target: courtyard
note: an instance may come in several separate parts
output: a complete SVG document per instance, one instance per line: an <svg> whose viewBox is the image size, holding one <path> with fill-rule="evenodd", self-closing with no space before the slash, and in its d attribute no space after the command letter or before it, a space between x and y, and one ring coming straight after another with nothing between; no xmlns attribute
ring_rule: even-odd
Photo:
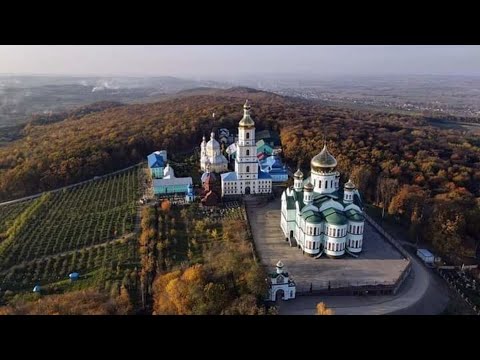
<svg viewBox="0 0 480 360"><path fill-rule="evenodd" d="M384 240L382 236L375 231L369 223L365 222L363 251L357 259L347 255L340 259L333 259L323 256L318 259L302 253L301 249L290 246L284 236L280 227L280 197L276 199L267 203L247 202L247 211L257 251L268 271L274 270L276 263L281 260L296 283L298 292L312 291L329 288L336 288L348 286L377 285L383 284L387 285L394 284L406 267L408 262L395 248Z"/></svg>

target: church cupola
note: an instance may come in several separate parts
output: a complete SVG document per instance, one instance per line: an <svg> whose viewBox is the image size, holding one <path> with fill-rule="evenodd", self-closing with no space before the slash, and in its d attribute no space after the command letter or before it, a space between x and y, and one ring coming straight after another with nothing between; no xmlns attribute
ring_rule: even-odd
<svg viewBox="0 0 480 360"><path fill-rule="evenodd" d="M314 188L312 184L311 183L307 183L304 187L304 204L307 205L311 204L313 201L313 190Z"/></svg>
<svg viewBox="0 0 480 360"><path fill-rule="evenodd" d="M240 120L239 125L240 127L244 127L249 128L254 127L255 124L253 120L250 115L251 106L250 105L247 99L243 107L244 109L244 115L242 119Z"/></svg>
<svg viewBox="0 0 480 360"><path fill-rule="evenodd" d="M276 265L276 272L277 274L281 274L283 273L284 263L283 265L282 261L278 261Z"/></svg>
<svg viewBox="0 0 480 360"><path fill-rule="evenodd" d="M344 199L343 199L345 203L353 203L353 200L354 192L356 188L353 182L349 179L349 180L344 186Z"/></svg>
<svg viewBox="0 0 480 360"><path fill-rule="evenodd" d="M294 174L294 190L296 191L300 191L302 190L303 180L303 174L301 170L299 168Z"/></svg>

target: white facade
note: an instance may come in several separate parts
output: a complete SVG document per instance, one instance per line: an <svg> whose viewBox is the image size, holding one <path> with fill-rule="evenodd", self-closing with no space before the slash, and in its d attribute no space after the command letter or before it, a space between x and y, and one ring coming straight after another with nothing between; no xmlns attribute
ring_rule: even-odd
<svg viewBox="0 0 480 360"><path fill-rule="evenodd" d="M364 219L360 195L354 184L350 180L345 184L344 189L340 190L339 183L339 173L335 170L337 163L335 159L324 146L321 152L311 160L311 177L304 182L302 173L299 169L294 175L294 185L283 192L281 200L281 227L285 237L290 243L294 243L306 253L313 256L320 256L324 254L330 257L340 257L346 253L356 254L362 252L363 240Z"/></svg>
<svg viewBox="0 0 480 360"><path fill-rule="evenodd" d="M244 106L244 115L239 123L238 134L238 139L235 146L237 151L235 162L235 171L227 173L221 175L221 182L222 196L250 194L266 194L272 192L272 179L270 175L259 170L259 165L256 151L255 132L255 125L250 116L250 106L247 100Z"/></svg>
<svg viewBox="0 0 480 360"><path fill-rule="evenodd" d="M295 283L288 274L289 273L285 271L283 263L279 261L276 266L276 271L269 274L269 278L267 279L269 284L269 289L268 300L272 301L276 301L277 296L281 296L280 299L287 300L294 299L296 295L296 287Z"/></svg>
<svg viewBox="0 0 480 360"><path fill-rule="evenodd" d="M228 162L221 152L221 148L219 142L215 138L214 132L212 132L210 139L207 143L204 136L200 147L201 152L200 157L200 166L201 170L220 173L228 170Z"/></svg>

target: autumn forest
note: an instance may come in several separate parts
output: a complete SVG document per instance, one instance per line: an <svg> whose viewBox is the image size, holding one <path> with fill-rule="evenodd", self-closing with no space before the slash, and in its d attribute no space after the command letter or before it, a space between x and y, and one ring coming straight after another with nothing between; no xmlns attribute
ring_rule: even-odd
<svg viewBox="0 0 480 360"><path fill-rule="evenodd" d="M38 118L15 130L14 139L0 145L0 202L60 187L107 173L138 163L154 150L165 149L171 152L192 152L201 140L201 136L219 127L234 129L242 114L241 107L247 97L252 103L252 113L259 130L268 128L280 131L283 147L283 156L291 168L299 166L308 173L310 159L320 150L325 136L331 153L336 156L344 182L349 176L358 185L366 203L408 230L408 240L430 244L438 253L454 261L458 257L473 257L480 232L479 186L480 174L480 142L474 133L461 129L436 127L428 117L330 107L311 101L296 99L244 88L205 92L192 90L191 95L150 104L123 105L115 103L96 104L70 112ZM188 270L197 274L205 270L196 269ZM190 275L177 274L180 280Z"/></svg>

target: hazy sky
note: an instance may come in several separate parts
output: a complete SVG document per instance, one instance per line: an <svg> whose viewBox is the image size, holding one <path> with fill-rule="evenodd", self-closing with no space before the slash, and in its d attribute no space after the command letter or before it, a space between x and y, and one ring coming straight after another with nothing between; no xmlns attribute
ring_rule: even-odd
<svg viewBox="0 0 480 360"><path fill-rule="evenodd" d="M286 73L299 75L312 74L322 75L389 74L443 74L480 75L480 46L421 46L400 46L396 45L382 46L294 46L244 45L146 46L109 46L105 45L87 46L72 45L66 46L5 46L0 46L0 73L58 74L73 75L165 75L185 77L221 78L247 74Z"/></svg>

